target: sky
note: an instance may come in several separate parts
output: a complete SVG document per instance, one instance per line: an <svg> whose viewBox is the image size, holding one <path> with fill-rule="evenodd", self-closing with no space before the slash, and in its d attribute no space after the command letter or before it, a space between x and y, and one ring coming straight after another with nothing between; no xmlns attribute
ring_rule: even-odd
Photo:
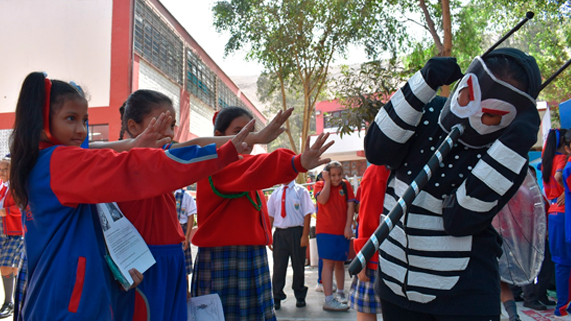
<svg viewBox="0 0 571 321"><path fill-rule="evenodd" d="M245 60L246 52L235 52L224 59L224 46L229 38L229 34L221 34L217 33L213 25L213 14L211 9L216 0L159 0L170 12L196 41L225 72L228 76L243 76L260 74L263 69L261 65L255 62L249 62ZM353 64L368 61L363 51L355 47L350 47L348 59L338 60L334 64Z"/></svg>

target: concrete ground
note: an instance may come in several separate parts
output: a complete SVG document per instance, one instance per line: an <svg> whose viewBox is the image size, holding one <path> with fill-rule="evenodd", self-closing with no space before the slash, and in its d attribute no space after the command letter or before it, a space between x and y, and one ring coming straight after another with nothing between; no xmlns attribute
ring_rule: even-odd
<svg viewBox="0 0 571 321"><path fill-rule="evenodd" d="M346 312L335 312L323 311L322 308L324 297L323 293L314 291L317 281L317 267L305 266L306 285L310 288L306 300L307 306L303 308L297 308L295 305L295 298L291 286L291 282L293 273L291 267L288 270L286 285L284 290L288 298L281 302L281 309L275 312L279 321L328 321L341 320L352 321L356 320L356 311L351 309ZM559 318L555 318L553 314L553 308L543 311L538 311L523 307L522 302L518 302L517 304L520 317L522 321L528 321L571 320L571 317ZM268 255L270 271L273 267L272 252L268 250ZM347 272L345 282L345 288L348 292L351 282ZM4 294L3 289L0 285L0 304L4 299ZM501 321L508 321L507 315L504 310ZM13 321L12 316L1 320ZM193 246L193 255L198 250ZM382 321L382 316L378 314L378 320Z"/></svg>

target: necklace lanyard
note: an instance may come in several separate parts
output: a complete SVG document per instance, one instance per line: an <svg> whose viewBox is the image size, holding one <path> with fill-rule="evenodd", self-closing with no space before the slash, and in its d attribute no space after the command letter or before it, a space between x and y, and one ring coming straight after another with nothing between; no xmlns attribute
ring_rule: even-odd
<svg viewBox="0 0 571 321"><path fill-rule="evenodd" d="M256 196L256 202L252 199L248 191L235 194L224 194L218 191L215 187L212 178L212 176L209 176L208 179L211 187L214 193L218 196L225 199L236 199L241 197L246 196L249 201L257 211L261 211L262 203L258 192L255 192Z"/></svg>

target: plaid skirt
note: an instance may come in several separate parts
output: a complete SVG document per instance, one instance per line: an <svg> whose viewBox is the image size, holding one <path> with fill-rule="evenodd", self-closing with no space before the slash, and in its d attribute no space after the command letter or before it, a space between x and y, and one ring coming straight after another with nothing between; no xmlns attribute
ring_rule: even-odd
<svg viewBox="0 0 571 321"><path fill-rule="evenodd" d="M248 321L253 320L257 321L276 320L271 287L271 281L266 250L266 246L226 246L222 247L199 247L195 262L192 281L192 297L216 293L220 295L226 321Z"/></svg>
<svg viewBox="0 0 571 321"><path fill-rule="evenodd" d="M191 244L188 244L188 246L186 250L183 250L184 254L186 271L186 274L189 275L192 273L192 261ZM187 230L187 224L181 224L185 237L186 236Z"/></svg>
<svg viewBox="0 0 571 321"><path fill-rule="evenodd" d="M380 314L381 312L381 306L380 297L375 295L374 284L377 273L378 271L367 268L366 275L370 278L370 282L363 282L359 280L357 276L354 276L350 289L349 298L350 307L359 312L363 313Z"/></svg>
<svg viewBox="0 0 571 321"><path fill-rule="evenodd" d="M18 267L20 262L23 250L24 241L22 236L3 235L1 239L2 241L0 247L0 266L14 267Z"/></svg>

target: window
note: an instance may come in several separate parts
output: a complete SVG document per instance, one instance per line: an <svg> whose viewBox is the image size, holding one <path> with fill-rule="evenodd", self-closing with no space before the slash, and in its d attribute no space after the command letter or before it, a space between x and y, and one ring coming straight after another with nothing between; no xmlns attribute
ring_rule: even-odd
<svg viewBox="0 0 571 321"><path fill-rule="evenodd" d="M135 4L134 44L135 52L147 60L169 77L176 82L182 85L183 62L183 43L178 37L145 2L141 0L137 0Z"/></svg>
<svg viewBox="0 0 571 321"><path fill-rule="evenodd" d="M236 106L248 109L245 103L232 92L222 81L218 79L218 106L221 108L225 108L231 106Z"/></svg>
<svg viewBox="0 0 571 321"><path fill-rule="evenodd" d="M189 49L187 52L187 71L186 88L194 95L205 103L215 109L215 89L216 79L215 75L200 59L196 54Z"/></svg>
<svg viewBox="0 0 571 321"><path fill-rule="evenodd" d="M109 125L107 124L103 124L101 125L89 125L89 142L99 141L103 141L105 142L109 141Z"/></svg>

